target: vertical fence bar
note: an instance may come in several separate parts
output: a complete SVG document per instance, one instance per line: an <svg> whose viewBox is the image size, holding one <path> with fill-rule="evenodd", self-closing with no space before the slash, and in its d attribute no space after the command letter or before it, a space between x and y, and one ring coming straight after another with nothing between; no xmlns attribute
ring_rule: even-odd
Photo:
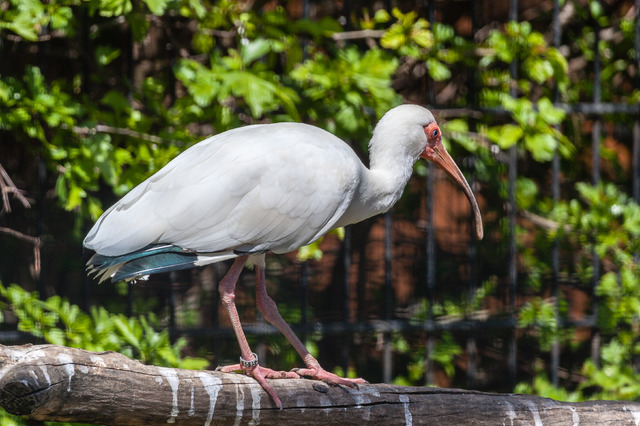
<svg viewBox="0 0 640 426"><path fill-rule="evenodd" d="M220 297L218 287L221 277L223 276L222 271L223 263L218 262L211 265L214 285L211 297L212 308L211 317L212 327L214 331L220 330L219 310L220 306ZM213 340L213 355L215 360L220 360L221 356L220 357L222 342L223 339L220 337Z"/></svg>
<svg viewBox="0 0 640 426"><path fill-rule="evenodd" d="M434 176L435 168L432 162L427 162L426 203L427 216L426 237L426 289L427 309L426 322L429 324L433 322L433 311L432 307L435 294L436 276L435 272L436 258L435 242L434 223L433 217L434 211L433 204ZM431 354L435 347L435 342L432 331L427 336L426 350L425 375L425 384L434 384L434 376L433 365L431 359ZM428 20L432 26L435 19L435 1L433 0L428 2ZM435 94L432 83L428 88L428 101L431 106L435 103Z"/></svg>
<svg viewBox="0 0 640 426"><path fill-rule="evenodd" d="M349 278L351 263L351 226L346 226L343 244L344 256L342 260L344 271L342 294L343 298L343 322L346 327L350 321L351 316L350 309L350 295L351 295ZM350 348L352 335L346 332L343 337L342 358L342 365L345 376L347 374L349 364ZM343 27L347 31L351 29L351 7L350 0L345 0L343 4L343 11L346 21Z"/></svg>
<svg viewBox="0 0 640 426"><path fill-rule="evenodd" d="M430 161L427 165L426 192L426 212L427 216L426 237L426 293L427 313L425 321L429 324L433 323L433 304L435 296L436 277L435 270L436 258L434 224L433 216L434 212L433 204L434 176L435 167ZM425 384L432 384L434 380L432 364L430 360L430 355L434 349L435 343L432 332L428 332L427 338L425 371Z"/></svg>
<svg viewBox="0 0 640 426"><path fill-rule="evenodd" d="M36 218L37 216L36 231L37 238L40 238L44 233L46 228L45 219L47 215L45 204L47 187L47 168L42 155L39 155L37 162L37 183L38 187L37 191ZM44 279L47 275L45 268L47 264L45 261L46 251L41 246L40 251L40 271L36 282L38 293L42 299L48 297L47 290ZM45 53L44 46L40 45L37 51L37 66L46 74L48 60L44 55ZM86 278L86 273L83 281L83 309L88 310L90 305L89 298L89 288L91 284L90 280ZM40 28L38 36L46 36L49 32L49 27L45 25ZM57 289L56 293L61 294L61 289ZM64 291L70 290L65 287Z"/></svg>
<svg viewBox="0 0 640 426"><path fill-rule="evenodd" d="M127 71L128 87L127 98L130 104L134 103L132 86L133 88L134 80L134 62L133 47L135 42L136 41L130 28L127 35L128 36L127 49ZM133 313L134 297L134 283L129 282L127 286L127 313L130 317ZM172 318L172 323L170 326L170 334L174 324L173 318L176 316L173 311L173 307L170 303L169 307L170 311L170 318ZM171 298L174 296L171 293Z"/></svg>
<svg viewBox="0 0 640 426"><path fill-rule="evenodd" d="M632 195L635 202L640 204L640 116L636 113L634 120L632 136L633 140L632 155ZM640 0L635 0L634 35L634 40L635 66L636 70L635 77L635 88L640 91ZM640 355L633 356L633 370L636 375L640 369ZM635 263L640 262L640 251L633 254ZM634 322L638 322L638 318L634 318Z"/></svg>
<svg viewBox="0 0 640 426"><path fill-rule="evenodd" d="M553 241L551 254L552 270L552 292L554 299L554 315L556 319L556 324L559 324L559 311L558 307L559 299L559 243L556 236ZM557 147L555 147L552 163L552 197L555 206L559 202L560 196L559 174L560 170L560 161ZM550 372L551 382L554 386L558 386L558 373L560 358L560 345L557 335L553 340L551 348L551 359ZM560 47L561 39L561 30L559 20L559 0L554 0L553 19L553 44L556 49ZM557 83L554 89L554 103L557 105L560 100L560 95Z"/></svg>
<svg viewBox="0 0 640 426"><path fill-rule="evenodd" d="M127 303L126 312L128 317L129 317L133 316L134 296L134 285L132 282L128 282L127 285Z"/></svg>
<svg viewBox="0 0 640 426"><path fill-rule="evenodd" d="M90 32L91 24L91 16L88 12L86 6L81 6L80 9L81 52L82 50L81 60L82 68L81 72L82 80L82 91L87 97L91 97L92 93L91 68L90 58L94 55L89 54L93 49ZM83 306L86 310L88 306L89 290L89 286L93 285L93 279L88 276L88 274L83 274L82 284ZM90 229L87 223L84 230L86 235ZM131 298L132 289L130 287L129 292L129 298ZM40 293L41 298L44 293ZM129 304L133 305L132 300ZM131 311L134 309L131 306Z"/></svg>
<svg viewBox="0 0 640 426"><path fill-rule="evenodd" d="M478 264L477 253L477 242L473 224L473 217L471 216L469 222L469 230L470 238L469 251L470 273L468 284L468 301L470 302L474 299L478 281L477 268ZM476 382L477 364L477 346L476 333L472 332L467 336L466 349L467 355L469 360L466 371L467 377L467 388L471 389L475 387ZM478 96L477 74L474 68L471 73L469 80L469 94L471 103L474 108L478 106ZM476 1L472 0L470 8L472 30L471 31L472 37L474 37L478 28L478 10L476 6ZM470 185L474 189L475 179L475 167L476 155L471 153L470 160L470 169L473 173L470 179ZM470 118L469 128L472 132L476 132L476 118Z"/></svg>
<svg viewBox="0 0 640 426"><path fill-rule="evenodd" d="M303 261L300 266L300 290L299 294L300 312L300 323L302 330L300 337L304 344L306 342L306 327L308 320L307 316L308 298L308 286L309 270L307 261Z"/></svg>
<svg viewBox="0 0 640 426"><path fill-rule="evenodd" d="M308 263L305 259L300 266L300 290L299 294L300 312L300 319L301 331L299 335L302 342L306 345L307 341L306 342L307 335L306 331L307 319L308 297L308 282L309 272ZM310 13L309 0L302 0L303 9L302 7L303 13L302 14L304 19L309 19ZM303 60L306 60L308 56L308 40L305 36L301 42L302 44Z"/></svg>
<svg viewBox="0 0 640 426"><path fill-rule="evenodd" d="M509 279L509 307L512 324L508 348L508 359L509 385L510 389L514 389L517 378L517 351L516 328L515 298L517 287L517 256L516 233L516 189L517 167L517 146L513 145L509 150L508 157L509 170L508 175L509 186L508 193L508 199L509 209L508 213L509 221L509 269L508 273ZM510 0L509 21L516 22L518 18L518 0ZM517 65L516 61L512 61L510 65L510 76L512 81L517 80ZM512 96L516 95L515 87L512 83L510 91Z"/></svg>
<svg viewBox="0 0 640 426"><path fill-rule="evenodd" d="M176 299L175 284L177 280L177 275L176 271L171 271L168 276L167 298L167 302L169 313L169 322L168 326L169 332L169 336L172 341L177 334L176 331Z"/></svg>
<svg viewBox="0 0 640 426"><path fill-rule="evenodd" d="M87 96L91 96L92 85L91 78L91 63L90 59L94 56L89 52L93 52L93 48L90 34L91 30L91 17L87 10L88 6L80 7L81 33L82 69L82 90Z"/></svg>
<svg viewBox="0 0 640 426"><path fill-rule="evenodd" d="M633 134L633 197L636 203L640 203L640 118L637 114L634 121ZM640 90L640 0L635 0L634 45L636 71L635 78L635 83L636 89Z"/></svg>
<svg viewBox="0 0 640 426"><path fill-rule="evenodd" d="M349 281L351 262L351 229L348 225L345 229L345 232L343 242L343 257L342 261L344 273L342 284L342 298L343 304L342 309L343 315L342 319L344 324L347 325L350 321L351 314L350 313L350 279ZM348 370L349 364L351 337L350 333L345 333L343 338L342 353L342 365L345 376Z"/></svg>
<svg viewBox="0 0 640 426"><path fill-rule="evenodd" d="M41 237L45 231L45 218L47 215L45 208L46 192L48 188L47 183L47 168L42 156L39 156L37 166L38 177L37 214L36 236ZM40 251L41 258L40 263L41 267L40 272L37 278L37 286L38 292L41 298L48 297L45 284L45 279L47 272L44 268L47 263L45 261L46 251L41 246ZM90 287L93 281L84 273L83 286L83 309L88 310L90 303ZM68 291L67 287L65 290Z"/></svg>
<svg viewBox="0 0 640 426"><path fill-rule="evenodd" d="M509 340L508 358L509 386L512 390L515 386L516 380L517 349L516 330L516 312L515 299L517 288L517 257L516 234L516 217L515 213L516 207L516 189L517 167L517 153L516 146L509 148L509 158L508 156L509 168L508 176L509 184L509 201L509 269L508 273L509 279L509 307L511 322L511 330Z"/></svg>
<svg viewBox="0 0 640 426"><path fill-rule="evenodd" d="M392 320L393 304L392 277L392 220L391 211L387 211L384 216L385 220L385 266L384 299L384 316L386 322ZM391 335L388 331L383 334L383 383L390 383L392 379L392 354Z"/></svg>
<svg viewBox="0 0 640 426"><path fill-rule="evenodd" d="M469 235L468 258L470 267L469 274L469 278L467 284L467 298L470 307L475 297L475 292L477 288L477 241L475 232L475 228L472 223L473 218L471 217L469 223ZM475 337L475 333L471 333L467 338L466 349L469 361L467 368L467 385L469 389L475 387L475 380L477 364L477 343ZM471 188L476 187L475 164L475 155L469 156L469 183Z"/></svg>
<svg viewBox="0 0 640 426"><path fill-rule="evenodd" d="M599 282L600 266L600 262L594 246L592 253L592 267L593 271L592 282L592 325L591 356L592 360L596 366L599 366L600 348L600 333L597 327L598 305L598 298L596 294L596 288ZM601 128L601 120L599 115L595 115L592 132L592 177L593 185L598 185L600 182L600 150ZM593 70L594 74L593 81L594 86L593 93L593 101L596 106L601 103L600 66L600 55L599 50L600 32L599 24L596 19L594 22L594 66Z"/></svg>
<svg viewBox="0 0 640 426"><path fill-rule="evenodd" d="M636 117L633 128L633 198L636 203L640 203L640 119Z"/></svg>

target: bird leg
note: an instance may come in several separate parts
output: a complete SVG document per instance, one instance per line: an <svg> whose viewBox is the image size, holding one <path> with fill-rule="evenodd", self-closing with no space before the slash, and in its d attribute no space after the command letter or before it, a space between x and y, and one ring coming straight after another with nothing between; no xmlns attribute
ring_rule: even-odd
<svg viewBox="0 0 640 426"><path fill-rule="evenodd" d="M280 314L275 303L267 293L266 286L265 272L262 266L256 265L256 297L257 307L265 319L278 329L286 338L299 354L307 367L306 369L294 369L295 373L301 376L308 376L318 380L326 381L330 383L344 385L350 387L357 387L357 384L363 384L368 382L361 378L354 379L342 378L323 369L318 362L309 352Z"/></svg>
<svg viewBox="0 0 640 426"><path fill-rule="evenodd" d="M299 378L299 374L292 372L276 371L262 367L257 362L257 357L251 350L243 331L235 304L235 287L241 272L248 256L241 256L236 259L228 272L219 283L219 291L221 296L221 300L229 315L231 323L237 338L240 347L241 355L240 364L218 367L216 371L221 371L227 373L237 371L242 371L247 375L256 379L263 388L271 397L278 408L282 408L282 404L274 389L267 383L266 378Z"/></svg>

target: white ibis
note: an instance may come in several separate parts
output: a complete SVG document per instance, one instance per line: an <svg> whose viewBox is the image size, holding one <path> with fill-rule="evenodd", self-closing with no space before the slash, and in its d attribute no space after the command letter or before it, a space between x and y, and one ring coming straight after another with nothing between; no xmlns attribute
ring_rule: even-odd
<svg viewBox="0 0 640 426"><path fill-rule="evenodd" d="M265 378L296 378L305 376L353 387L365 380L341 378L323 369L280 315L274 302L266 293L265 274L265 252L285 253L315 241L331 229L358 222L389 210L400 197L418 158L425 158L439 165L461 185L474 210L475 229L478 239L483 237L482 221L476 200L465 178L442 144L440 130L431 112L417 105L402 105L388 111L376 126L370 144L370 168L365 167L348 145L330 133L313 126L297 123L282 123L246 126L213 136L189 148L131 191L102 215L85 238L83 245L96 252L88 262L88 269L103 281L110 278L114 281L146 278L149 274L189 268L235 258L231 268L219 284L219 291L239 343L241 355L239 364L222 367L223 372L242 371L256 379L280 408L282 403ZM307 368L286 372L279 372L260 366L245 337L234 302L236 283L244 265L256 265L257 308L269 322L281 331L303 359Z"/></svg>

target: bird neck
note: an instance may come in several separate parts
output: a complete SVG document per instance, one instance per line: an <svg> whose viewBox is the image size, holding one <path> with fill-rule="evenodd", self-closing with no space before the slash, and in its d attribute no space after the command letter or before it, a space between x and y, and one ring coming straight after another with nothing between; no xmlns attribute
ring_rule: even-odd
<svg viewBox="0 0 640 426"><path fill-rule="evenodd" d="M364 187L362 193L368 198L367 200L373 211L373 215L386 212L396 203L401 196L408 181L411 175L413 167L413 162L393 162L387 161L383 163L373 163L367 173L363 183Z"/></svg>
<svg viewBox="0 0 640 426"><path fill-rule="evenodd" d="M371 164L369 168L362 166L359 184L352 201L340 220L336 223L335 227L345 226L388 211L400 198L412 172L414 160L410 157L402 158L398 157L396 152L395 156L371 155Z"/></svg>
<svg viewBox="0 0 640 426"><path fill-rule="evenodd" d="M376 128L369 144L370 162L366 183L370 188L369 192L375 200L372 204L378 206L378 213L386 212L400 197L412 173L414 164L419 158L420 151L412 152L412 144L406 144L401 141L411 139L411 135L405 133L381 121Z"/></svg>

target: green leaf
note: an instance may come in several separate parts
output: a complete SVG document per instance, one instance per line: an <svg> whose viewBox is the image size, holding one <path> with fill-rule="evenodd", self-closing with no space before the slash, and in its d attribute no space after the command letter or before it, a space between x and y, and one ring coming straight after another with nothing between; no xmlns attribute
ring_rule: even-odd
<svg viewBox="0 0 640 426"><path fill-rule="evenodd" d="M19 15L10 23L4 25L10 29L20 36L27 40L32 41L37 41L38 37L38 28L33 24L35 24L34 20L30 17L25 15Z"/></svg>
<svg viewBox="0 0 640 426"><path fill-rule="evenodd" d="M183 369L196 370L203 370L207 368L209 364L209 361L203 358L189 357L188 356L181 359L178 364L179 368Z"/></svg>
<svg viewBox="0 0 640 426"><path fill-rule="evenodd" d="M161 16L163 15L166 9L168 2L168 0L143 0L147 5L152 13L156 15Z"/></svg>
<svg viewBox="0 0 640 426"><path fill-rule="evenodd" d="M538 102L538 111L543 120L547 123L551 125L555 125L560 123L564 118L566 114L564 110L555 107L549 99L543 96Z"/></svg>
<svg viewBox="0 0 640 426"><path fill-rule="evenodd" d="M80 187L75 184L75 182L71 182L69 186L69 191L68 195L67 200L64 206L66 210L71 210L75 208L81 204L83 199L87 195L85 191Z"/></svg>
<svg viewBox="0 0 640 426"><path fill-rule="evenodd" d="M604 11L601 2L598 0L590 0L589 3L589 10L593 18L598 18L603 15Z"/></svg>
<svg viewBox="0 0 640 426"><path fill-rule="evenodd" d="M442 127L447 129L447 131L452 132L469 132L469 127L467 121L464 119L457 118L459 119L454 119L446 121L442 126Z"/></svg>
<svg viewBox="0 0 640 426"><path fill-rule="evenodd" d="M448 67L441 62L434 58L428 58L426 61L426 66L430 76L436 81L440 81L447 80L451 78L451 72Z"/></svg>
<svg viewBox="0 0 640 426"><path fill-rule="evenodd" d="M545 133L538 133L533 135L526 135L524 139L526 149L531 152L531 153L535 161L542 162L550 161L553 157L555 148L557 145L556 139L551 134Z"/></svg>
<svg viewBox="0 0 640 426"><path fill-rule="evenodd" d="M56 146L51 146L49 151L51 158L57 161L64 159L68 157L68 152L65 148Z"/></svg>
<svg viewBox="0 0 640 426"><path fill-rule="evenodd" d="M507 149L514 145L523 137L524 133L521 127L516 125L510 124L503 124L505 125L491 127L488 129L487 136L501 148L503 149Z"/></svg>
<svg viewBox="0 0 640 426"><path fill-rule="evenodd" d="M375 13L373 19L376 23L384 23L388 22L391 18L391 17L388 12L384 9L378 9Z"/></svg>
<svg viewBox="0 0 640 426"><path fill-rule="evenodd" d="M143 41L147 34L150 27L150 23L151 21L146 18L145 14L139 13L129 13L126 17L127 21L130 25L132 34L135 41L139 42Z"/></svg>
<svg viewBox="0 0 640 426"><path fill-rule="evenodd" d="M257 59L262 57L271 51L271 41L261 38L258 39L254 40L247 44L242 46L241 53L242 58L244 63L248 63L252 62Z"/></svg>
<svg viewBox="0 0 640 426"><path fill-rule="evenodd" d="M120 56L121 50L117 48L114 48L110 46L98 46L94 53L96 58L96 62L100 65L103 66L107 65L115 59Z"/></svg>
<svg viewBox="0 0 640 426"><path fill-rule="evenodd" d="M207 8L203 5L201 0L188 0L183 3L180 9L181 16L190 17L194 15L199 19L204 18L207 12Z"/></svg>
<svg viewBox="0 0 640 426"><path fill-rule="evenodd" d="M117 114L122 114L126 111L128 111L131 107L129 100L121 93L115 90L111 90L105 94L101 100L101 104L111 107Z"/></svg>
<svg viewBox="0 0 640 426"><path fill-rule="evenodd" d="M132 4L130 0L99 0L99 8L98 8L100 16L107 17L111 17L116 16L125 15L130 13L132 9Z"/></svg>
<svg viewBox="0 0 640 426"><path fill-rule="evenodd" d="M70 23L73 19L73 11L70 7L62 6L58 6L57 5L50 18L51 20L51 28L55 30L66 30L66 28Z"/></svg>
<svg viewBox="0 0 640 426"><path fill-rule="evenodd" d="M554 73L554 69L550 61L545 59L537 58L527 58L524 63L524 68L529 76L530 76L538 83L542 83L553 77Z"/></svg>
<svg viewBox="0 0 640 426"><path fill-rule="evenodd" d="M534 204L537 201L537 197L539 192L537 184L531 179L523 177L519 177L516 182L516 201L519 208L524 209L530 209Z"/></svg>
<svg viewBox="0 0 640 426"><path fill-rule="evenodd" d="M431 31L424 29L419 30L411 32L411 40L419 46L427 49L432 47L434 43L434 39L433 35Z"/></svg>
<svg viewBox="0 0 640 426"><path fill-rule="evenodd" d="M407 38L405 34L398 32L386 31L382 36L380 40L381 46L388 49L396 50L407 42Z"/></svg>
<svg viewBox="0 0 640 426"><path fill-rule="evenodd" d="M217 95L221 87L221 83L215 73L193 60L185 59L178 63L175 70L176 77L183 82L189 91L197 105L203 108L209 106Z"/></svg>

